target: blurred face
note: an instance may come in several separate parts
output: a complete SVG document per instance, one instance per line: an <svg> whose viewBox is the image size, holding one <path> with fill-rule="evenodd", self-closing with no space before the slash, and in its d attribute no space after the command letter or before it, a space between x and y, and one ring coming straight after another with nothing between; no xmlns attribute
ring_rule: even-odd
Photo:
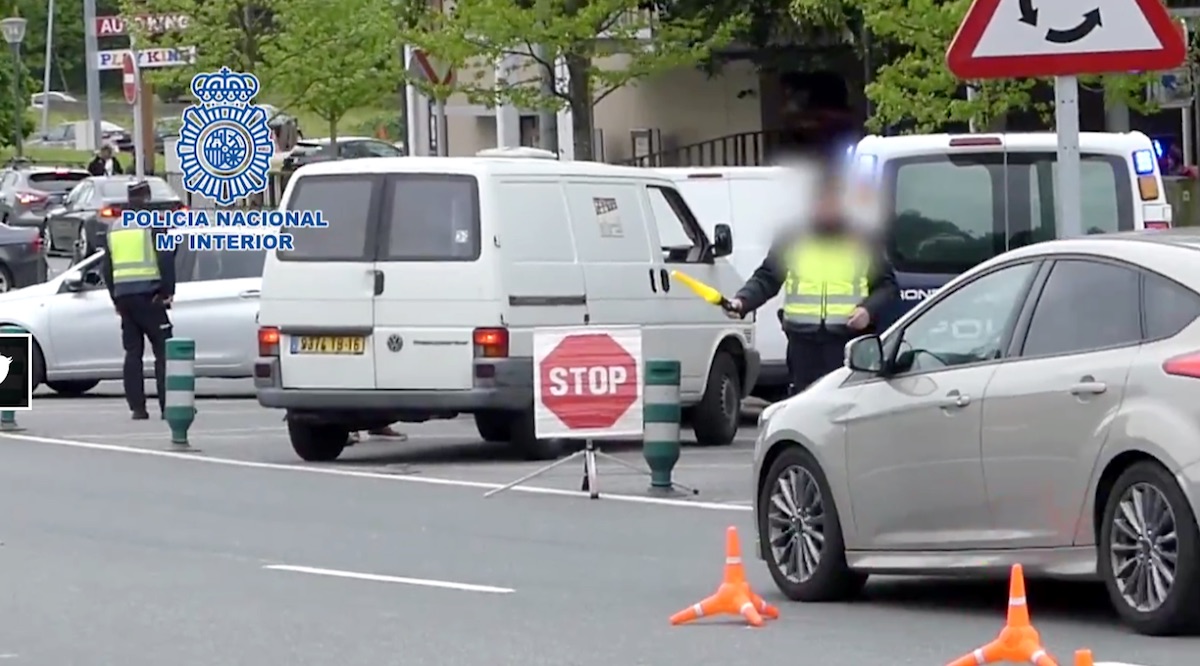
<svg viewBox="0 0 1200 666"><path fill-rule="evenodd" d="M110 159L112 156L112 148L105 146L100 149L100 157L104 159Z"/></svg>

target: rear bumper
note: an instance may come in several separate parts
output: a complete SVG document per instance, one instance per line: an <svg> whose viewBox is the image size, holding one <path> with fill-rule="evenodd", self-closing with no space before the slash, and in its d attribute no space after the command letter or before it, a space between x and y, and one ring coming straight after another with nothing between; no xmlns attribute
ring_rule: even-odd
<svg viewBox="0 0 1200 666"><path fill-rule="evenodd" d="M283 409L320 418L354 419L373 418L400 421L420 421L436 418L452 418L458 414L501 410L518 411L530 409L533 403L533 363L531 358L483 359L476 361L476 387L463 390L322 389L283 388L278 358L259 358L255 365L254 376L258 402L265 407Z"/></svg>

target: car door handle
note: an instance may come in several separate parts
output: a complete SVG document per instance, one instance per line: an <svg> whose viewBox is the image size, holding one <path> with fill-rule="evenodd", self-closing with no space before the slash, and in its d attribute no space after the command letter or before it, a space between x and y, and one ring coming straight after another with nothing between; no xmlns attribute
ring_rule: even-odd
<svg viewBox="0 0 1200 666"><path fill-rule="evenodd" d="M650 286L653 294L658 292L654 268L648 269Z"/></svg>
<svg viewBox="0 0 1200 666"><path fill-rule="evenodd" d="M670 279L668 270L664 268L660 270L660 280L662 287L664 293L670 291Z"/></svg>
<svg viewBox="0 0 1200 666"><path fill-rule="evenodd" d="M261 291L257 289L249 289L251 290L246 290L239 293L239 298L248 299L252 299L259 298Z"/></svg>
<svg viewBox="0 0 1200 666"><path fill-rule="evenodd" d="M376 269L373 272L373 292L375 296L379 296L384 292L385 284L385 279L383 271Z"/></svg>
<svg viewBox="0 0 1200 666"><path fill-rule="evenodd" d="M1083 377L1078 383L1071 386L1070 391L1073 395L1079 396L1088 395L1097 395L1105 393L1107 389L1106 383L1096 381L1091 376Z"/></svg>
<svg viewBox="0 0 1200 666"><path fill-rule="evenodd" d="M944 409L962 408L971 404L971 397L955 390L948 393L942 401L940 406Z"/></svg>

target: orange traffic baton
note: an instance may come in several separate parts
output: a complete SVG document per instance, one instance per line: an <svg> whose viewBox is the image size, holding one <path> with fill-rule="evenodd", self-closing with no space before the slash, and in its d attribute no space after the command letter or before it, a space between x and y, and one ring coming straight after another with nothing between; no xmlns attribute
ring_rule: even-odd
<svg viewBox="0 0 1200 666"><path fill-rule="evenodd" d="M742 615L750 625L758 627L764 624L763 618L775 619L779 616L776 608L766 603L762 598L752 591L745 576L737 530L731 525L726 532L726 554L723 579L716 593L699 602L672 615L669 622L673 625L679 625L691 622L700 618L719 614Z"/></svg>

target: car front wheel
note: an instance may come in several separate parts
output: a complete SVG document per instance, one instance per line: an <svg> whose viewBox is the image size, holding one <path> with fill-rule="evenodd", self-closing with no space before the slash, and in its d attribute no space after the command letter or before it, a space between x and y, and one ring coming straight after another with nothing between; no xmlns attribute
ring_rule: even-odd
<svg viewBox="0 0 1200 666"><path fill-rule="evenodd" d="M1107 500L1100 529L1099 569L1112 602L1121 618L1136 631L1148 635L1173 635L1200 630L1200 538L1194 513L1171 473L1157 462L1145 461L1129 467L1118 479Z"/></svg>
<svg viewBox="0 0 1200 666"><path fill-rule="evenodd" d="M844 544L837 510L825 476L815 458L800 446L792 446L781 453L768 470L757 506L757 520L761 551L776 585L791 600L812 602L845 600L856 596L864 586L867 576L849 569L846 562Z"/></svg>

